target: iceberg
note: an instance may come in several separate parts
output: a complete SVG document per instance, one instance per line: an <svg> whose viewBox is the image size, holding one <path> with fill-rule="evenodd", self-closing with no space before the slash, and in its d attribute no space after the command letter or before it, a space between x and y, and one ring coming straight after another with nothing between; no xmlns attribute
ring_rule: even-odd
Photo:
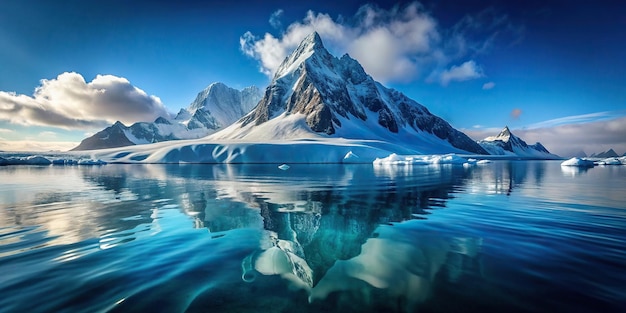
<svg viewBox="0 0 626 313"><path fill-rule="evenodd" d="M561 163L561 166L568 166L587 167L592 167L596 166L594 162L586 159L574 157Z"/></svg>
<svg viewBox="0 0 626 313"><path fill-rule="evenodd" d="M37 165L41 166L56 165L102 165L107 164L107 162L99 159L84 158L84 156L76 155L70 153L62 154L57 153L56 155L10 155L0 156L0 166L5 165Z"/></svg>
<svg viewBox="0 0 626 313"><path fill-rule="evenodd" d="M377 166L390 165L418 165L441 164L456 164L460 165L471 164L475 164L477 161L466 159L455 154L435 155L411 155L401 156L393 153L388 156L384 158L378 158L373 161L373 164Z"/></svg>
<svg viewBox="0 0 626 313"><path fill-rule="evenodd" d="M626 163L626 157L608 157L610 158L606 158L599 161L598 162L599 165L625 165Z"/></svg>

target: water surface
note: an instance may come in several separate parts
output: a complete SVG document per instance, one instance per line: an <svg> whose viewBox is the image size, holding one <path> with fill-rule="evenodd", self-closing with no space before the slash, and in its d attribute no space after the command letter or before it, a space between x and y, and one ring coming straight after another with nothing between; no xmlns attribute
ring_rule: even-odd
<svg viewBox="0 0 626 313"><path fill-rule="evenodd" d="M617 312L626 308L626 186L626 166L608 166L582 170L562 167L556 161L501 161L470 167L446 165L402 167L374 167L370 165L294 165L285 172L272 165L112 165L98 166L0 166L0 310L4 312L335 312Z"/></svg>

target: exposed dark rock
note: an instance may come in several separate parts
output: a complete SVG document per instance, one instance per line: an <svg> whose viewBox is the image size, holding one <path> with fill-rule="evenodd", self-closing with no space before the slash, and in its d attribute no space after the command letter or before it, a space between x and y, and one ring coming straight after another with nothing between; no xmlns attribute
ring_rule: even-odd
<svg viewBox="0 0 626 313"><path fill-rule="evenodd" d="M419 132L425 131L447 141L456 148L479 154L488 154L483 148L464 134L455 129L442 119L432 114L423 106L398 91L386 88L367 75L359 63L346 54L339 59L331 55L324 47L318 33L313 33L303 40L293 53L283 61L261 100L255 109L241 120L243 126L251 124L258 125L266 122L280 114L302 113L306 115L306 122L312 131L333 136L341 126L341 119L368 121L368 114L376 117L375 122L392 134L397 134L402 128L411 128Z"/></svg>

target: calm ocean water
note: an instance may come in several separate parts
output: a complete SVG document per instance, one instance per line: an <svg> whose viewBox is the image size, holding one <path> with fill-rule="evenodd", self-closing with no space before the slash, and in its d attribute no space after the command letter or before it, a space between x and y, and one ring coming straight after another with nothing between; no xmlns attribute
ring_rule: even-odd
<svg viewBox="0 0 626 313"><path fill-rule="evenodd" d="M562 168L557 161L500 161L475 167L451 166L375 167L371 165L294 165L285 172L272 165L116 165L94 166L0 166L0 312L432 312L626 312L626 166L610 166L588 169Z"/></svg>

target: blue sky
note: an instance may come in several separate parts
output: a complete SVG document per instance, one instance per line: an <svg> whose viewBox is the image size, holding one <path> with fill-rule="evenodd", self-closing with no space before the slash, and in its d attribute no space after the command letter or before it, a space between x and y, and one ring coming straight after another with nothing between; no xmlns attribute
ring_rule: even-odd
<svg viewBox="0 0 626 313"><path fill-rule="evenodd" d="M369 74L389 87L402 91L474 138L493 135L506 125L528 142L541 141L549 149L562 154L582 149L589 153L615 148L619 154L626 152L626 89L623 78L626 73L626 6L617 1L487 1L343 1L321 2L267 1L262 5L233 1L227 3L184 1L25 1L0 2L0 149L61 149L71 147L85 137L120 119L127 124L177 110L191 103L198 92L213 82L219 81L236 88L254 85L264 88L269 82L273 67L309 32L317 29L330 52L338 56L347 52L362 63Z"/></svg>

